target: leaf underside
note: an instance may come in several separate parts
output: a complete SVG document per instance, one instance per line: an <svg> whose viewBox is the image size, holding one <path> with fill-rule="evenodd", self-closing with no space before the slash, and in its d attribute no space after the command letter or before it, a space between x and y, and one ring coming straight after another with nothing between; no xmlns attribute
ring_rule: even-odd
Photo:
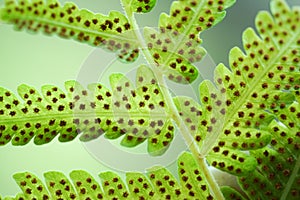
<svg viewBox="0 0 300 200"><path fill-rule="evenodd" d="M41 0L5 0L5 7L0 9L0 19L6 22L14 24L15 30L27 30L32 33L38 32L42 32L48 35L57 35L63 38L68 38L97 47L100 47L113 52L117 53L120 60L126 62L133 62L138 56L138 48L131 25L123 14L117 11L111 11L108 16L100 14L95 14L85 9L78 9L74 3L69 2L61 6L57 0L49 0L45 1Z"/></svg>
<svg viewBox="0 0 300 200"><path fill-rule="evenodd" d="M249 178L253 178L251 171L255 169L262 174L261 165L257 160L258 156L266 157L261 153L268 149L275 149L266 145L274 143L274 132L273 127L285 127L295 130L285 137L285 142L291 143L289 148L283 141L282 146L275 151L284 150L288 155L284 160L292 156L290 171L298 167L299 147L299 127L297 107L300 84L299 66L300 58L299 50L300 42L300 31L298 26L300 18L299 8L295 8L291 11L282 0L274 0L271 4L273 14L275 19L267 12L262 12L258 15L256 22L261 38L250 28L243 33L243 41L246 53L235 47L230 53L230 70L221 64L215 69L215 85L208 81L203 81L200 85L200 96L201 106L193 100L186 97L176 97L174 100L182 119L199 146L202 156L206 156L207 160L212 166L235 175L244 176L250 173ZM291 176L280 181L281 189L273 196L278 197L284 190L288 180L293 180L291 185L299 183L299 179ZM290 119L290 106L294 109L295 117ZM299 173L297 170L294 175L299 178ZM278 156L284 153L278 151ZM250 155L244 151L251 151ZM248 182L247 187L252 184ZM273 165L272 169L277 170ZM258 191L257 188L251 191ZM268 180L267 175L264 180ZM261 195L261 191L256 193ZM276 183L273 184L274 190Z"/></svg>
<svg viewBox="0 0 300 200"><path fill-rule="evenodd" d="M57 0L48 0L45 2L42 0L5 0L5 7L0 10L0 19L6 22L14 24L17 30L27 29L30 32L43 32L49 35L57 35L64 38L71 38L90 45L100 47L118 53L121 60L125 62L133 62L138 56L139 46L132 26L124 15L116 11L111 11L107 17L101 14L95 14L85 9L79 10L74 3L67 3L61 7ZM198 77L198 69L192 64L201 60L205 53L205 50L199 46L201 42L198 34L220 22L226 14L224 10L234 4L235 0L227 0L223 1L213 0L185 0L183 1L176 1L172 4L170 15L163 13L160 17L158 26L160 31L150 28L145 28L144 34L147 45L154 61L164 74L171 80L184 84L193 82ZM130 7L130 11L140 13L149 12L156 5L156 0L123 0L122 2L124 7Z"/></svg>
<svg viewBox="0 0 300 200"><path fill-rule="evenodd" d="M283 0L272 0L271 5L272 15L265 11L259 13L256 19L256 25L259 36L250 28L243 33L244 52L237 48L232 49L230 53L230 70L220 63L215 72L215 86L207 80L200 84L201 102L201 107L195 103L190 104L186 98L179 99L177 105L184 121L191 131L200 148L200 152L204 152L208 161L211 165L220 169L239 176L241 186L247 195L249 199L299 199L300 193L300 177L299 170L300 166L299 155L300 143L299 124L300 76L299 72L300 62L300 30L299 26L300 18L300 8L296 7L291 10ZM195 120L187 114L195 108L197 108L200 121ZM247 156L249 162L245 164L243 154ZM226 195L239 195L235 192L231 193L227 191ZM192 131L192 127L203 127L198 129ZM250 155L246 154L242 151L250 151ZM223 131L219 133L221 125Z"/></svg>
<svg viewBox="0 0 300 200"><path fill-rule="evenodd" d="M300 134L299 130L300 118L300 95L299 91L300 85L300 76L299 71L300 63L300 29L299 25L300 21L300 7L295 7L291 10L284 0L276 0L271 2L272 17L268 12L261 12L256 19L256 25L262 40L267 41L265 45L269 49L274 48L276 50L268 56L273 59L274 67L269 72L265 74L266 80L270 79L268 87L275 88L278 90L294 94L295 98L291 104L282 103L273 106L281 107L275 112L275 119L271 122L267 128L272 135L270 145L262 149L255 151L251 151L251 154L257 158L258 165L254 173L240 178L240 183L250 199L288 199L295 200L300 198ZM258 41L258 46L262 45L261 41ZM268 58L265 54L264 58Z"/></svg>
<svg viewBox="0 0 300 200"><path fill-rule="evenodd" d="M299 125L300 111L299 101L300 95L299 63L300 31L299 27L300 15L300 9L295 7L291 10L283 0L272 0L271 4L272 16L267 12L260 12L256 19L256 26L259 33L259 37L253 29L248 29L242 34L245 52L235 47L230 53L230 70L220 63L215 72L215 84L205 80L200 84L201 105L188 97L175 97L174 102L184 123L194 138L202 154L212 166L240 177L240 185L249 199L299 199L300 193L299 189L300 177L299 173L300 163L299 155L300 143ZM198 196L194 199L213 199L207 190L207 185L205 181L200 187L202 176L198 179L196 175L202 173L196 169L190 170L196 165L190 155L186 153L179 158L179 174L181 187L167 170L161 167L158 171L148 173L148 179L143 175L134 173L127 177L142 178L141 182L131 187L131 179L127 178L129 191L125 189L125 185L118 176L111 172L100 174L104 192L99 191L103 198L107 195L112 199L117 197L122 198L136 197L141 190L148 199L156 199L158 195L169 195L164 197L168 199L181 195ZM61 92L56 93L52 86L46 86L44 91L52 93L48 98L46 93L41 97L34 92L30 95L30 87L24 85L19 88L19 94L25 100L21 107L17 107L20 103L15 96L5 89L1 89L0 103L1 107L0 114L4 116L0 121L1 143L5 144L13 138L13 145L18 135L21 144L33 128L21 122L23 130L8 120L22 112L22 108L27 108L30 116L34 116L36 105L43 105L44 99L55 104L54 109L59 109L59 105L52 101L54 97L65 105L75 104L77 109L74 115L87 117L80 110L81 102L86 102L85 98L81 99L83 90L76 88L81 94L73 100L65 102L59 97ZM153 96L159 88L153 80L144 71L141 76L137 78L137 88L135 92L136 96L131 93L134 89L128 79L121 75L114 75L111 79L113 91L104 90L110 92L109 99L102 91L104 97L102 104L97 103L104 109L114 104L117 113L129 108L133 110L145 104L139 104L141 99L148 102L146 95ZM126 126L120 125L122 121L111 120L108 124L101 119L99 123L102 131L93 137L98 137L105 129L107 138L114 138L126 133L125 139L131 132L136 140L123 140L123 144L135 146L143 140L138 137L145 129L138 127L138 132L134 131L135 126L130 126L131 112L127 110L128 120ZM168 125L168 133L173 137L173 127L170 121L165 120L168 109L159 102L164 97L160 97L154 102L147 103L147 113L155 105L160 105L157 111L163 115L157 114L152 116L160 116L162 121L154 120L155 127ZM225 196L232 199L241 199L242 197L238 192L230 188L222 189ZM57 181L63 178L65 184L69 184L64 175L56 172L50 172L46 179ZM146 124L151 126L151 121L147 118L143 121L133 118L133 124ZM62 195L81 195L75 189L68 190ZM147 91L143 88L144 84L138 85L140 80L144 80L146 74ZM141 183L153 184L153 189L143 188ZM87 126L79 120L79 126L85 131ZM66 133L70 140L77 136L77 131L74 135ZM164 143L159 139L160 146L155 150L160 151ZM41 122L41 126L49 128L47 123ZM113 97L119 100L122 98L122 102L112 101ZM118 132L112 131L117 123ZM62 133L68 132L66 128L61 128ZM130 130L128 135L123 128ZM160 34L159 38L167 39ZM83 177L85 172L79 171ZM65 141L61 134L60 140ZM189 3L193 1L179 1ZM127 105L127 101L134 104ZM12 120L15 124L19 120ZM169 137L163 134L164 139ZM161 128L159 133L165 129ZM56 126L60 126L61 121Z"/></svg>
<svg viewBox="0 0 300 200"><path fill-rule="evenodd" d="M0 144L4 145L11 141L13 145L25 145L34 137L34 143L39 145L51 142L59 134L59 141L64 142L71 141L80 134L80 141L89 141L97 138L104 133L106 138L113 139L125 135L121 143L123 146L132 147L142 143L148 139L148 150L151 155L159 155L165 152L173 139L174 133L174 127L168 115L168 108L166 104L152 72L148 67L142 66L138 70L137 75L136 86L127 78L121 74L115 74L110 77L111 85L113 89L111 90L100 84L90 84L87 90L76 81L67 81L65 84L66 92L55 86L49 85L44 85L41 90L42 95L34 88L24 84L18 87L18 92L23 101L11 92L3 88L0 88Z"/></svg>
<svg viewBox="0 0 300 200"><path fill-rule="evenodd" d="M225 16L225 9L226 9L234 4L235 0L224 0L220 1L216 0L184 0L180 1L174 1L171 7L170 14L163 13L160 17L158 26L159 30L156 30L152 28L144 28L144 34L147 46L157 66L166 76L169 79L176 82L185 84L193 82L198 77L198 69L192 64L199 61L200 61L205 54L205 50L199 46L201 42L199 35L202 31L212 27L222 20Z"/></svg>
<svg viewBox="0 0 300 200"><path fill-rule="evenodd" d="M48 172L44 174L45 182L41 181L38 177L33 174L28 172L18 173L14 175L14 179L21 189L23 191L15 198L11 197L10 199L15 199L19 200L21 196L26 199L94 199L143 199L147 200L166 199L190 199L201 200L205 199L212 200L213 198L209 191L209 188L203 174L190 153L184 152L178 159L178 174L180 182L165 168L161 167L155 167L149 170L146 175L136 172L130 172L126 173L126 183L121 179L119 175L112 172L104 172L99 174L101 181L101 183L85 171L79 170L72 171L70 174L70 179L60 172Z"/></svg>

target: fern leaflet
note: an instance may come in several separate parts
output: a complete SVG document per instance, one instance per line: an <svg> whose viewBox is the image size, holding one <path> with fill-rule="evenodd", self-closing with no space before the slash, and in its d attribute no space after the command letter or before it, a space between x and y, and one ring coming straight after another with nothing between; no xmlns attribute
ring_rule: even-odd
<svg viewBox="0 0 300 200"><path fill-rule="evenodd" d="M257 36L252 29L248 29L243 33L243 38L246 54L237 48L232 49L230 56L231 71L221 64L217 68L215 72L215 81L218 89L210 83L205 81L200 85L201 100L202 106L198 108L204 117L198 121L193 119L189 121L185 106L197 107L195 103L191 104L183 99L178 107L182 114L183 119L189 127L203 127L192 132L195 139L199 144L202 153L211 165L233 174L240 175L242 171L236 168L238 160L243 166L244 159L240 160L241 150L249 150L253 163L251 169L257 165L256 170L251 173L247 173L240 178L241 185L251 199L298 199L300 194L299 189L299 146L300 142L299 137L299 61L300 30L298 25L300 18L300 10L297 6L291 11L283 0L272 0L271 5L274 18L267 12L260 12L256 19L256 25L261 37ZM224 126L220 135L219 132L219 119ZM224 122L219 116L224 115ZM269 140L271 145L266 146ZM208 151L211 145L212 150ZM208 132L203 134L200 132Z"/></svg>
<svg viewBox="0 0 300 200"><path fill-rule="evenodd" d="M299 170L300 166L299 157L300 153L299 114L299 62L300 30L298 26L300 19L300 8L296 7L291 10L285 2L281 0L277 0L271 2L271 8L274 18L272 18L268 12L261 12L257 18L256 23L263 40L270 42L269 48L280 49L269 58L273 58L274 66L272 71L268 72L269 85L268 86L277 90L286 91L292 91L296 98L292 104L280 103L282 104L271 104L272 107L277 108L275 114L276 118L269 124L268 129L272 134L272 139L270 145L261 150L251 151L251 154L257 158L258 166L256 170L251 176L247 176L240 178L241 185L248 195L250 199L262 198L263 199L299 199L300 195L299 186L300 177Z"/></svg>
<svg viewBox="0 0 300 200"><path fill-rule="evenodd" d="M235 0L214 1L208 0L184 0L180 1L173 1L169 16L168 14L162 13L159 20L158 31L152 28L145 28L144 33L145 39L151 55L153 58L156 64L169 79L176 82L185 84L193 82L197 77L198 73L197 68L192 64L195 62L200 61L205 54L205 50L198 45L202 42L199 37L199 33L213 26L222 20L225 16L225 9L226 9L234 4Z"/></svg>
<svg viewBox="0 0 300 200"><path fill-rule="evenodd" d="M60 133L59 141L64 142L71 141L81 132L80 140L87 141L97 138L105 132L107 138L114 139L126 134L122 141L122 145L130 147L138 145L148 139L148 150L150 154L157 155L162 154L168 147L173 138L174 130L171 120L168 116L168 107L165 102L151 70L144 66L139 68L137 75L137 87L135 88L129 79L120 74L115 74L110 77L111 83L112 91L100 84L90 84L87 90L81 86L78 82L72 81L65 82L66 92L52 85L46 85L42 87L42 95L33 88L24 84L18 87L18 92L23 101L9 91L3 88L0 89L0 144L3 145L7 143L11 140L13 145L25 145L34 137L35 144L43 144L48 143Z"/></svg>
<svg viewBox="0 0 300 200"><path fill-rule="evenodd" d="M221 64L217 68L215 72L215 79L216 87L208 81L202 82L200 86L201 102L202 106L197 105L197 103L185 98L175 98L177 107L186 125L189 129L198 145L202 156L205 156L211 165L225 171L238 175L242 175L244 169L247 174L257 166L254 156L247 155L241 151L258 149L267 145L271 139L272 133L269 127L270 123L280 123L273 120L283 120L284 114L280 114L284 108L292 104L296 100L292 91L299 91L298 69L299 61L299 30L296 25L299 19L299 12L296 8L293 13L284 8L285 12L282 11L283 1L272 1L274 15L278 17L279 21L274 23L270 15L265 12L260 13L257 18L257 26L261 33L262 39L257 36L252 29L247 29L243 35L244 46L247 54L243 54L240 49L236 48L232 49L230 56L231 71ZM282 20L290 20L290 23L285 25ZM251 160L247 165L245 157ZM194 112L190 113L194 110L199 110L198 113ZM286 14L285 18L280 13Z"/></svg>
<svg viewBox="0 0 300 200"><path fill-rule="evenodd" d="M13 176L16 182L22 190L22 196L27 199L59 199L144 199L171 199L175 198L182 199L213 199L212 195L209 191L209 187L206 182L203 174L197 165L194 159L190 153L184 152L178 159L178 173L181 181L179 183L167 169L162 167L156 167L149 170L146 175L136 172L130 172L126 173L126 185L119 175L112 172L103 172L99 174L101 180L101 184L96 181L91 175L84 171L80 170L75 170L70 173L70 179L60 172L48 172L44 174L45 180L45 185L38 177L33 174L28 172L18 173ZM17 197L11 199L17 199L19 195Z"/></svg>
<svg viewBox="0 0 300 200"><path fill-rule="evenodd" d="M95 14L85 9L80 10L74 3L67 3L62 7L57 0L48 0L45 2L42 0L5 0L5 7L0 9L0 19L6 22L13 23L18 30L26 29L31 32L42 32L48 35L52 35L54 34L64 38L71 38L77 41L89 44L90 45L103 48L118 53L121 60L125 62L132 62L138 57L138 45L136 42L131 25L125 16L119 12L115 11L111 11L107 17L101 14Z"/></svg>

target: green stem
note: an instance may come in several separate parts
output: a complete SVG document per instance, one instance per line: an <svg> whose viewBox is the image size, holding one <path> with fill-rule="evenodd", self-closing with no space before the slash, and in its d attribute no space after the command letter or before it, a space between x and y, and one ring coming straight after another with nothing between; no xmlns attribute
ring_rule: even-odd
<svg viewBox="0 0 300 200"><path fill-rule="evenodd" d="M133 27L134 32L137 39L141 45L143 54L145 58L152 70L162 91L164 98L169 109L170 116L175 122L187 144L191 152L194 156L200 168L203 172L209 185L210 189L214 195L217 200L225 200L224 196L220 190L220 188L215 180L208 167L205 157L202 156L198 147L185 124L180 116L178 111L173 101L173 99L167 87L166 81L165 81L163 73L156 68L156 65L151 54L146 46L145 41L142 35L139 30L139 27L132 11L130 5L123 5L125 11L130 23Z"/></svg>

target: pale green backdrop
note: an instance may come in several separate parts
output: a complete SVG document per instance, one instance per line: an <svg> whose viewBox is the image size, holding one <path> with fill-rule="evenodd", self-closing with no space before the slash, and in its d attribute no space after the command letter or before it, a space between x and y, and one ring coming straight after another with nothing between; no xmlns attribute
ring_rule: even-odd
<svg viewBox="0 0 300 200"><path fill-rule="evenodd" d="M82 69L82 65L94 48L68 40L63 40L57 37L47 37L40 34L36 35L27 34L26 32L15 32L10 25L0 24L0 85L9 89L15 92L18 84L25 83L35 86L39 88L41 85L51 83L62 87L65 80L77 79ZM12 178L13 173L24 171L30 171L42 177L43 172L51 170L56 170L64 172L67 174L74 169L84 169L96 176L99 172L108 169L88 153L84 146L77 140L64 144L59 143L55 141L49 144L41 146L35 146L32 142L28 145L23 147L14 147L9 144L0 148L0 193L2 196L11 195L15 195L19 190ZM228 14L225 20L220 24L208 32L203 34L204 44L213 60L217 63L221 62L228 63L227 59L230 48L237 45L241 46L241 35L243 30L249 26L253 26L254 17L259 10L268 8L269 0L237 0L237 4L232 8L228 10ZM122 10L118 0L73 0L82 8L87 8L95 12L107 13L111 9ZM158 4L153 13L138 16L138 21L143 25L156 26L158 17L160 12L168 10L171 0L158 0ZM111 57L108 53L103 53L98 57L105 64L109 62ZM292 0L288 1L291 5L300 5L299 0ZM128 162L125 157L123 160L117 160L120 164ZM109 150L103 150L103 154L110 154ZM4 1L0 0L0 6ZM135 165L139 165L138 159ZM87 82L90 77L86 77ZM172 164L170 167L175 168Z"/></svg>

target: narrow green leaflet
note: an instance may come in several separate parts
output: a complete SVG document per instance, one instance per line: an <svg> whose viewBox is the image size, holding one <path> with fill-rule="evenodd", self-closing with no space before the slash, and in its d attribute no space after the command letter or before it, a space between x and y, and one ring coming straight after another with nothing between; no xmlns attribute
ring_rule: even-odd
<svg viewBox="0 0 300 200"><path fill-rule="evenodd" d="M45 186L36 176L31 174L27 172L23 172L25 173L20 173L16 174L13 176L15 180L19 186L22 190L24 195L24 198L29 199L34 199L32 198L39 199L50 199L50 196Z"/></svg>
<svg viewBox="0 0 300 200"><path fill-rule="evenodd" d="M129 7L129 9L133 12L142 13L146 13L151 11L155 5L156 4L156 0L121 0L121 3L122 1L124 7Z"/></svg>
<svg viewBox="0 0 300 200"><path fill-rule="evenodd" d="M91 175L84 171L80 170L75 170L77 171L73 171L70 173L70 177L76 190L76 191L80 198L78 198L84 200L88 199L92 200L93 199L104 199L104 194L99 184L98 183Z"/></svg>
<svg viewBox="0 0 300 200"><path fill-rule="evenodd" d="M160 17L158 26L159 30L156 30L152 28L144 28L144 34L148 49L156 64L169 79L176 82L186 84L193 82L198 77L198 69L192 64L199 61L200 61L205 54L205 50L199 46L201 42L199 35L201 32L213 26L222 20L225 16L225 11L223 11L235 3L235 0L224 0L220 1L216 0L183 0L181 1L174 1L171 7L170 14L163 13Z"/></svg>
<svg viewBox="0 0 300 200"><path fill-rule="evenodd" d="M143 199L155 200L159 198L159 194L155 192L153 186L145 175L137 172L130 172L126 173L126 180L130 194L131 194L132 199Z"/></svg>
<svg viewBox="0 0 300 200"><path fill-rule="evenodd" d="M123 132L130 132L123 139L121 144L125 146L135 146L148 138L148 150L151 154L159 155L163 153L170 144L173 138L174 128L170 119L167 115L168 108L165 102L160 90L152 73L147 67L143 66L137 71L137 87L135 91L132 83L122 75L117 75L111 76L111 85L113 89L113 111L115 119L122 127L124 126ZM108 133L105 137L114 138L114 135ZM118 117L119 115L123 118Z"/></svg>
<svg viewBox="0 0 300 200"><path fill-rule="evenodd" d="M108 16L100 14L95 14L85 9L78 9L74 3L66 3L62 7L57 0L49 0L45 1L41 0L5 0L5 7L0 9L0 20L13 24L17 30L25 29L32 33L37 32L42 32L48 35L57 35L63 38L71 38L77 41L94 46L103 48L118 54L120 59L125 62L132 62L138 57L138 45L136 42L131 25L122 13L115 11L111 11Z"/></svg>
<svg viewBox="0 0 300 200"><path fill-rule="evenodd" d="M164 199L169 199L182 198L186 196L182 191L180 188L180 185L175 178L168 170L163 167L153 167L153 168L149 170L148 174L147 174L158 196Z"/></svg>
<svg viewBox="0 0 300 200"><path fill-rule="evenodd" d="M175 31L182 35L187 36L187 37L200 43L199 37L199 33L213 26L222 20L225 16L225 12L224 10L232 6L235 2L235 0L180 0L178 1L174 1L172 4L169 15L165 13L161 14L159 21L159 28L165 28L169 30Z"/></svg>
<svg viewBox="0 0 300 200"><path fill-rule="evenodd" d="M77 198L77 194L76 194L74 189L70 181L69 180L63 173L59 172L51 171L53 172L48 172L44 174L44 175L46 182L47 187L52 199L75 199Z"/></svg>
<svg viewBox="0 0 300 200"><path fill-rule="evenodd" d="M120 177L116 174L112 172L104 172L99 175L102 181L102 185L105 195L105 199L130 199L130 196L124 183Z"/></svg>
<svg viewBox="0 0 300 200"><path fill-rule="evenodd" d="M171 80L179 83L186 84L193 82L198 76L198 71L196 67L191 63L195 62L200 61L205 54L205 50L197 43L189 39L172 32L168 30L165 30L161 33L154 29L146 27L144 30L144 35L147 42L147 47L152 56L157 67L165 74L167 78Z"/></svg>
<svg viewBox="0 0 300 200"><path fill-rule="evenodd" d="M149 170L146 175L138 172L130 172L126 173L126 182L123 182L119 175L113 172L103 172L99 174L101 181L99 181L94 178L87 172L80 170L75 170L70 173L70 179L60 172L48 172L44 174L46 184L47 188L45 188L41 180L37 178L34 174L26 172L16 174L14 178L21 188L23 193L18 194L20 195L24 194L26 199L50 199L49 194L52 199L75 199L86 200L103 199L108 200L121 199L142 199L146 200L167 199L190 199L201 200L206 199L210 200L214 199L206 182L205 176L196 163L192 155L185 151L178 159L178 173L180 181L177 180L166 168L160 167L155 167ZM43 193L44 197L40 198Z"/></svg>
<svg viewBox="0 0 300 200"><path fill-rule="evenodd" d="M65 84L65 91L53 85L44 85L41 90L41 94L34 88L24 84L18 87L18 92L22 100L18 98L15 94L3 88L0 88L0 144L4 145L11 141L13 145L26 145L33 137L35 144L39 145L51 142L55 137L59 135L59 141L64 142L70 141L80 135L80 141L89 141L97 138L105 133L105 138L114 139L125 135L121 143L123 146L132 147L137 145L148 139L148 150L151 155L159 155L165 152L169 146L174 136L174 127L170 119L167 105L151 70L145 66L141 66L138 70L137 75L136 87L128 78L121 74L113 74L110 78L112 91L100 84L90 84L87 89L82 86L76 81L67 81Z"/></svg>
<svg viewBox="0 0 300 200"><path fill-rule="evenodd" d="M178 172L181 185L183 192L186 193L189 198L187 199L196 199L200 200L205 199L213 199L213 197L210 193L208 186L208 184L203 173L199 168L198 165L192 156L188 153L183 153L178 160Z"/></svg>

